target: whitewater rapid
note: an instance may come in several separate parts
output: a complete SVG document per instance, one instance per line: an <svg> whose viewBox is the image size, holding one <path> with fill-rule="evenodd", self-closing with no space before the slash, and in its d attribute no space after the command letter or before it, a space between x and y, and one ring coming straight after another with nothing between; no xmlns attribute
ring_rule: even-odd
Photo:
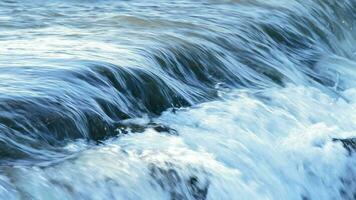
<svg viewBox="0 0 356 200"><path fill-rule="evenodd" d="M150 127L141 132L128 129L125 135L104 142L94 147L82 141L69 144L65 148L74 152L74 156L59 164L39 166L7 168L0 180L10 188L2 188L1 198L26 198L32 196L43 199L224 199L352 199L356 188L355 181L356 154L351 154L343 147L342 143L333 141L334 138L347 138L355 136L356 102L356 89L345 90L342 94L349 102L339 98L333 98L317 89L290 85L285 88L271 89L260 91L237 90L221 92L221 100L200 104L188 109L182 109L174 112L168 111L152 121L163 126L168 126L175 131L158 131ZM124 122L143 126L151 121L147 118L129 120Z"/></svg>
<svg viewBox="0 0 356 200"><path fill-rule="evenodd" d="M182 200L352 200L356 199L356 22L356 0L266 0L179 0L175 1L161 0L130 1L108 0L41 0L37 1L0 0L0 199L13 200L112 200L157 200L161 199Z"/></svg>

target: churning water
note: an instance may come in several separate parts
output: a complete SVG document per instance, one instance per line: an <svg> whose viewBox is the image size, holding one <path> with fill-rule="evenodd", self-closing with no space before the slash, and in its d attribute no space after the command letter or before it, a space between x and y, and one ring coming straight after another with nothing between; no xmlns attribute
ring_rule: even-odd
<svg viewBox="0 0 356 200"><path fill-rule="evenodd" d="M33 199L37 200L72 199L175 199L239 199L298 199L303 200L356 199L356 0L350 0L135 0L0 0L0 199Z"/></svg>

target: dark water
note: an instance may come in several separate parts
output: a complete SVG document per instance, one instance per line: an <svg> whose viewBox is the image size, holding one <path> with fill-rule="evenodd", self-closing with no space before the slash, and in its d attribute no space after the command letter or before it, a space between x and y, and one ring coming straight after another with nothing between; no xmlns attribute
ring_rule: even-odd
<svg viewBox="0 0 356 200"><path fill-rule="evenodd" d="M356 119L356 0L235 1L231 0L201 1L132 1L96 0L34 1L0 0L0 199L17 199L356 199L355 155Z"/></svg>

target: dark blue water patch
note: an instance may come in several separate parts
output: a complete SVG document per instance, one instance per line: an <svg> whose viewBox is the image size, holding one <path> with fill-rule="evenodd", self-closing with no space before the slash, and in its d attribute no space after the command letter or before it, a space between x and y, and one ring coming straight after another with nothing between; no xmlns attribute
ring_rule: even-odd
<svg viewBox="0 0 356 200"><path fill-rule="evenodd" d="M84 70L36 70L36 68L16 68L16 74L21 74L16 77L30 80L21 83L17 82L13 85L8 85L8 90L27 89L24 93L0 94L0 121L4 128L2 132L11 136L12 140L25 144L24 137L37 142L52 145L58 145L69 139L83 138L97 140L101 140L114 135L115 122L134 117L141 117L145 114L156 115L170 107L189 106L188 101L178 93L170 88L158 77L138 69L123 69L117 66L92 63ZM1 69L7 73L14 72L13 68L9 70Z"/></svg>

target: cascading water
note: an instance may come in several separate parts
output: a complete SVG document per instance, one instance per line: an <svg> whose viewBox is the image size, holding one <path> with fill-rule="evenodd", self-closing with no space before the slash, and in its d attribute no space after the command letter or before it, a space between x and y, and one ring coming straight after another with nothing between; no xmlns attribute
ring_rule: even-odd
<svg viewBox="0 0 356 200"><path fill-rule="evenodd" d="M134 199L299 199L303 200L326 199L356 200L356 0L240 0L123 1L119 0L0 0L0 199Z"/></svg>

